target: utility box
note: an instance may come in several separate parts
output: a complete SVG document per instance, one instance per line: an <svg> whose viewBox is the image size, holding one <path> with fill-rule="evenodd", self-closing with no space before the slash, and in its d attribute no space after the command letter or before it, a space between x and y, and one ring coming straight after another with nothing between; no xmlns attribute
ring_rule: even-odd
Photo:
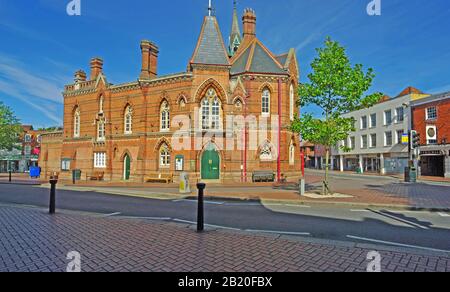
<svg viewBox="0 0 450 292"><path fill-rule="evenodd" d="M77 169L76 169L72 171L72 175L73 181L80 181L81 179L81 172L82 174L81 170Z"/></svg>
<svg viewBox="0 0 450 292"><path fill-rule="evenodd" d="M190 194L191 192L189 178L189 174L185 172L182 172L180 175L180 180L179 193L182 194Z"/></svg>

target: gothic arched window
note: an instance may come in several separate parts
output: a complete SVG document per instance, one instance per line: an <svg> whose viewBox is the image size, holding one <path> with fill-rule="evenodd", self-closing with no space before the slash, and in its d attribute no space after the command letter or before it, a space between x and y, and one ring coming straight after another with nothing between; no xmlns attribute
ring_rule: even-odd
<svg viewBox="0 0 450 292"><path fill-rule="evenodd" d="M270 90L266 88L266 89L263 90L262 95L262 101L261 99L262 105L262 115L267 116L271 115L270 114L270 103L271 95Z"/></svg>
<svg viewBox="0 0 450 292"><path fill-rule="evenodd" d="M161 167L165 168L170 167L171 157L170 150L167 144L163 144L160 149L160 167Z"/></svg>
<svg viewBox="0 0 450 292"><path fill-rule="evenodd" d="M104 110L104 98L102 95L99 100L99 113L102 114L103 114Z"/></svg>
<svg viewBox="0 0 450 292"><path fill-rule="evenodd" d="M161 126L161 131L169 131L170 129L170 109L167 101L164 101L161 105L160 109L160 113L161 121L160 120Z"/></svg>
<svg viewBox="0 0 450 292"><path fill-rule="evenodd" d="M261 148L260 156L260 160L263 161L272 161L273 159L273 148L270 142L266 141Z"/></svg>
<svg viewBox="0 0 450 292"><path fill-rule="evenodd" d="M131 106L127 106L125 110L124 119L124 133L127 134L132 134L132 122L133 124L132 110Z"/></svg>
<svg viewBox="0 0 450 292"><path fill-rule="evenodd" d="M202 130L217 130L221 129L221 120L220 116L221 110L221 104L220 100L217 95L216 91L212 87L207 91L206 95L201 102L201 107L200 114L201 112Z"/></svg>
<svg viewBox="0 0 450 292"><path fill-rule="evenodd" d="M75 138L79 138L80 136L80 110L77 108L74 114L74 136Z"/></svg>

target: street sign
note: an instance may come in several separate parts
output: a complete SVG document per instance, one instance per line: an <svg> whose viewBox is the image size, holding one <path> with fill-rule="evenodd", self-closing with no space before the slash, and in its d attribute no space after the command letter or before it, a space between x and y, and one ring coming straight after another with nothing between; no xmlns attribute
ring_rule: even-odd
<svg viewBox="0 0 450 292"><path fill-rule="evenodd" d="M405 145L409 145L409 136L406 132L406 134L403 134L402 137L402 144Z"/></svg>

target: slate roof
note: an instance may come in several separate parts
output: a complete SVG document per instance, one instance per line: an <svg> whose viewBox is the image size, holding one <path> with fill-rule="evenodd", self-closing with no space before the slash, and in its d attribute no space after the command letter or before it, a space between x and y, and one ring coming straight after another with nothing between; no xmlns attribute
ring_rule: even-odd
<svg viewBox="0 0 450 292"><path fill-rule="evenodd" d="M206 16L204 20L200 36L193 56L191 60L191 64L199 64L222 65L229 65L228 54L223 41L222 35L220 31L216 17L212 16Z"/></svg>
<svg viewBox="0 0 450 292"><path fill-rule="evenodd" d="M231 70L231 74L237 74L249 72L250 73L286 74L287 72L275 57L273 57L270 53L258 39L254 39L244 50L240 52L238 56L233 60Z"/></svg>

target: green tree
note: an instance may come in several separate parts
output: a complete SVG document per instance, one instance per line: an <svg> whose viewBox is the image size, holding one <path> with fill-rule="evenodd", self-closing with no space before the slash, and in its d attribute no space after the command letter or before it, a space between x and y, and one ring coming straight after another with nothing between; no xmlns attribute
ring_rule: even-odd
<svg viewBox="0 0 450 292"><path fill-rule="evenodd" d="M303 139L312 143L323 145L326 150L326 156L325 179L323 183L323 194L327 195L330 191L329 182L329 161L331 148L335 146L340 142L348 138L350 132L355 131L355 118L344 118L343 114L357 110L370 107L379 102L383 95L379 93L366 95L373 82L375 75L370 67L365 73L361 64L352 66L344 48L339 43L327 38L324 47L316 49L318 55L311 64L312 73L308 75L309 83L301 84L298 89L298 104L302 106L316 106L322 111L320 117L316 117L309 113L304 114L293 122L291 127L293 132L301 133Z"/></svg>
<svg viewBox="0 0 450 292"><path fill-rule="evenodd" d="M11 150L16 147L19 140L19 136L22 130L19 121L16 117L11 109L7 106L0 102L0 149L7 150Z"/></svg>

